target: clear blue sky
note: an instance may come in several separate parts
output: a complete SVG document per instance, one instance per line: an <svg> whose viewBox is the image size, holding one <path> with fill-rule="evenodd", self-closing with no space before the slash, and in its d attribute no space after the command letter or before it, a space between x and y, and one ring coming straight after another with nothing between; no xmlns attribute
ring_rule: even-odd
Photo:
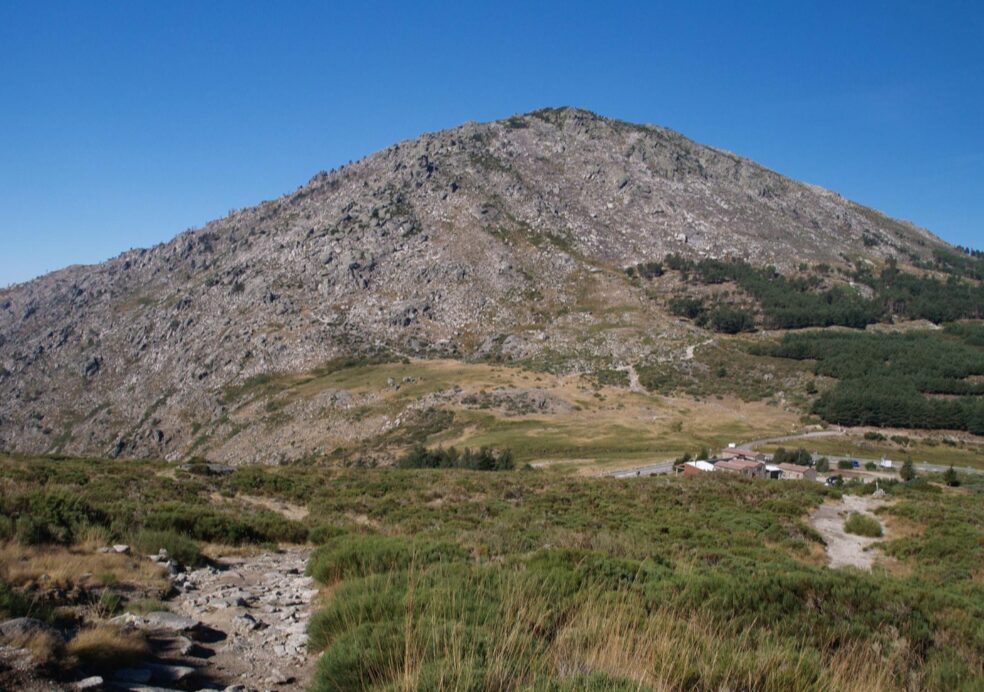
<svg viewBox="0 0 984 692"><path fill-rule="evenodd" d="M98 262L126 249L158 243L187 228L294 189L314 174L406 138L470 120L494 119L544 106L575 105L623 119L666 125L699 141L738 152L790 176L828 187L863 203L925 226L954 243L984 247L984 6L983 2L621 2L508 2L470 3L81 1L53 3L0 0L0 287L74 262Z"/></svg>

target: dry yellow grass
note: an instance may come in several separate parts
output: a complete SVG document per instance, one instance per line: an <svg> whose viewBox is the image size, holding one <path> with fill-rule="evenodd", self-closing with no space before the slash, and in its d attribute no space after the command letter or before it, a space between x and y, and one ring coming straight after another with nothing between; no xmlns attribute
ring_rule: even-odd
<svg viewBox="0 0 984 692"><path fill-rule="evenodd" d="M799 414L761 402L745 402L735 398L670 397L613 386L599 386L593 377L582 375L556 375L510 366L470 363L445 359L387 363L347 368L322 375L315 373L281 376L267 388L251 392L232 416L240 432L224 444L222 454L248 456L257 436L275 429L283 438L327 449L356 448L367 441L384 442L388 433L399 435L401 428L392 427L395 419L403 420L409 435L414 435L413 420L423 399L445 392L434 406L455 413L452 426L423 440L429 445L511 447L519 463L589 459L587 466L609 467L645 464L695 451L702 446L718 447L727 443L788 433L800 427ZM520 412L462 404L461 398L501 389L522 391L537 388L558 405L555 409ZM298 405L324 409L325 424L317 426L283 413ZM326 407L326 394L342 390L352 397L347 411ZM409 442L397 438L387 452L401 453ZM266 418L267 426L247 426L247 422Z"/></svg>
<svg viewBox="0 0 984 692"><path fill-rule="evenodd" d="M877 516L885 530L885 535L893 539L904 538L921 535L925 532L925 527L917 523L903 517L898 516L886 511L878 511ZM894 503L887 503L883 506L887 506Z"/></svg>
<svg viewBox="0 0 984 692"><path fill-rule="evenodd" d="M926 531L924 527L905 518L894 515L888 512L879 512L877 516L883 527L885 541L922 535ZM886 555L879 552L874 564L875 568L882 570L891 575L898 577L907 577L915 573L915 566L912 562L899 560L891 556Z"/></svg>
<svg viewBox="0 0 984 692"><path fill-rule="evenodd" d="M586 474L601 468L608 469L654 462L678 456L685 451L695 452L701 445L719 447L731 442L791 432L800 426L798 415L761 402L745 402L732 398L700 400L645 394L618 387L596 387L580 376L539 375L540 381L530 382L530 373L516 368L492 368L488 366L440 362L426 367L435 367L434 378L456 382L467 395L499 386L520 389L536 386L572 408L562 412L507 415L493 409L479 410L455 407L456 425L450 432L435 437L432 441L447 445L468 446L488 445L512 448L523 461L545 462L549 464L577 463ZM384 395L395 400L402 395L397 392ZM427 377L421 376L420 386Z"/></svg>
<svg viewBox="0 0 984 692"><path fill-rule="evenodd" d="M397 681L394 689L418 690L426 655L437 647L442 664L437 677L427 679L431 689L448 690L466 688L480 679L485 689L540 689L537 683L583 680L582 676L605 674L612 680L630 681L641 690L722 689L814 689L871 692L899 689L893 677L909 653L903 643L889 655L864 644L845 645L829 651L817 651L798 641L763 639L756 633L726 631L708 615L677 612L667 608L648 613L628 594L588 602L576 612L544 653L530 633L552 616L547 596L513 594L503 605L500 617L489 623L493 630L485 642L491 647L480 655L485 664L479 677L474 667L476 642L469 639L463 626L437 636L412 615L413 586L411 581L404 627L407 634L403 654L388 662L392 672L385 677ZM438 606L441 621L453 622L456 609L466 606L452 599Z"/></svg>
<svg viewBox="0 0 984 692"><path fill-rule="evenodd" d="M614 603L605 608L586 608L561 632L552 648L554 674L562 678L589 672L604 672L615 678L629 678L639 685L640 689L669 690L687 689L696 680L717 682L722 689L769 689L770 681L784 680L817 685L817 689L833 689L862 692L896 689L891 678L891 669L877 652L864 647L845 647L828 656L820 680L810 680L817 670L809 649L790 642L757 641L748 633L723 638L719 626L706 616L684 614L661 610L640 619L639 613L622 603Z"/></svg>
<svg viewBox="0 0 984 692"><path fill-rule="evenodd" d="M134 665L147 655L148 647L145 637L141 632L134 630L125 631L108 625L101 625L80 631L65 647L66 653L74 663L81 665L90 670L101 671L113 670Z"/></svg>
<svg viewBox="0 0 984 692"><path fill-rule="evenodd" d="M29 547L10 542L0 545L0 577L15 587L39 582L44 577L44 587L59 588L69 588L76 586L100 585L106 575L112 574L120 581L149 591L166 589L167 583L162 568L155 564L136 557L112 553L106 555L83 548L69 548L58 546Z"/></svg>

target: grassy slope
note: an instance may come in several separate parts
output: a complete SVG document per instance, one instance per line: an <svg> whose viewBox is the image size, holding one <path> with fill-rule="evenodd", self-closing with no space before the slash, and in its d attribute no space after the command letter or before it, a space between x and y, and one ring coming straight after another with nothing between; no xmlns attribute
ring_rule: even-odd
<svg viewBox="0 0 984 692"><path fill-rule="evenodd" d="M229 423L242 425L241 435L257 435L272 427L285 426L292 431L288 439L317 439L321 449L338 449L351 459L368 450L391 449L398 452L411 442L465 446L489 445L512 448L518 461L588 460L604 466L667 459L706 445L714 448L728 442L790 432L798 426L798 415L764 402L747 402L725 392L703 399L633 392L624 387L599 385L593 376L561 376L515 367L446 360L417 360L352 366L327 372L265 378L229 393L228 400L234 403ZM505 406L462 403L463 398L497 394L502 389L546 396L551 402L547 410L511 410ZM295 422L291 413L312 406L334 392L344 392L354 403L322 426ZM420 411L428 409L452 412L454 421L436 429L420 423ZM353 437L353 429L361 430L361 438ZM247 425L253 419L260 419L260 425Z"/></svg>
<svg viewBox="0 0 984 692"><path fill-rule="evenodd" d="M227 428L217 432L199 451L220 450L219 458L240 459L263 435L279 434L285 445L302 440L304 446L336 451L336 458L384 457L412 443L510 446L520 462L573 461L607 467L664 459L699 449L791 432L819 419L805 415L818 395L836 385L833 379L813 375L814 362L757 355L756 348L782 337L782 332L747 336L717 336L692 343L691 352L669 352L666 360L634 364L645 392L630 391L626 373L605 368L583 375L559 375L537 369L537 363L490 364L449 360L425 360L339 365L310 373L266 377L228 393L232 409ZM904 458L969 465L980 463L980 446L971 436L957 446L945 444L945 432L924 432L891 431L914 438L912 445L869 445L853 439L814 441L815 451ZM549 400L544 409L505 406L474 399L494 398L504 389L519 397L531 393ZM347 397L345 405L326 404L334 394ZM312 410L320 410L321 420L311 418ZM442 414L441 424L428 411Z"/></svg>
<svg viewBox="0 0 984 692"><path fill-rule="evenodd" d="M185 541L232 543L311 540L323 543L310 567L331 594L311 629L313 646L327 651L319 664L318 689L456 689L465 688L602 689L678 688L837 689L957 688L978 681L984 662L984 597L979 580L984 568L984 528L979 485L941 492L930 486L888 487L900 500L886 511L910 529L886 545L899 564L867 574L825 570L818 538L805 521L808 511L832 492L818 484L751 481L730 477L593 479L556 471L475 472L380 469L334 469L312 464L240 469L228 477L195 476L163 463L128 464L27 458L2 460L2 522L19 538L22 517L45 517L48 535L84 558L86 539L127 540L143 530L168 531ZM25 594L20 604L36 602L41 582L14 570L22 550L12 543L1 553L0 578ZM266 497L308 509L297 522L258 508ZM126 598L129 575L101 578ZM5 615L20 612L8 598ZM34 546L34 553L66 549Z"/></svg>
<svg viewBox="0 0 984 692"><path fill-rule="evenodd" d="M926 532L892 544L893 554L927 570L919 577L895 577L881 568L871 575L817 568L819 547L803 517L827 492L817 484L751 482L721 477L603 481L537 473L494 474L379 471L360 477L339 473L329 488L311 497L312 517L339 517L338 533L312 559L312 573L332 589L332 598L311 628L314 645L327 651L319 666L319 689L341 689L355 682L374 689L488 687L551 689L633 689L747 687L758 689L896 689L915 679L917 686L937 688L976 680L982 665L981 590L969 565L981 566L981 513L973 509L980 489L961 491L946 503L933 490L890 488L901 496L900 517L915 517ZM961 573L937 567L960 552ZM943 529L957 519L960 530ZM950 620L960 607L971 611ZM379 656L358 656L369 649Z"/></svg>

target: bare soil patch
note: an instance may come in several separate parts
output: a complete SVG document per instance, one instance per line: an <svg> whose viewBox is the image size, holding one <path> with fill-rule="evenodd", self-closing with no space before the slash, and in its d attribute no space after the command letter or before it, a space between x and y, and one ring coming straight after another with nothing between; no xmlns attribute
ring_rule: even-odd
<svg viewBox="0 0 984 692"><path fill-rule="evenodd" d="M844 529L845 521L852 511L870 517L881 523L884 531L886 527L872 510L887 503L885 501L868 496L845 495L839 502L824 502L811 517L812 526L822 535L825 542L830 567L834 568L850 566L870 571L876 559L876 553L871 549L871 545L885 539L860 536L855 534L847 533Z"/></svg>

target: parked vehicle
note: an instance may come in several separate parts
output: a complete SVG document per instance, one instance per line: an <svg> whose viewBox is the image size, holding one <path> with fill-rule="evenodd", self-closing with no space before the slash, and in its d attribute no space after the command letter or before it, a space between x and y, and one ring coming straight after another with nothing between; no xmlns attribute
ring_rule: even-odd
<svg viewBox="0 0 984 692"><path fill-rule="evenodd" d="M843 480L842 476L838 475L832 475L827 478L825 482L826 486L838 486L843 485Z"/></svg>

